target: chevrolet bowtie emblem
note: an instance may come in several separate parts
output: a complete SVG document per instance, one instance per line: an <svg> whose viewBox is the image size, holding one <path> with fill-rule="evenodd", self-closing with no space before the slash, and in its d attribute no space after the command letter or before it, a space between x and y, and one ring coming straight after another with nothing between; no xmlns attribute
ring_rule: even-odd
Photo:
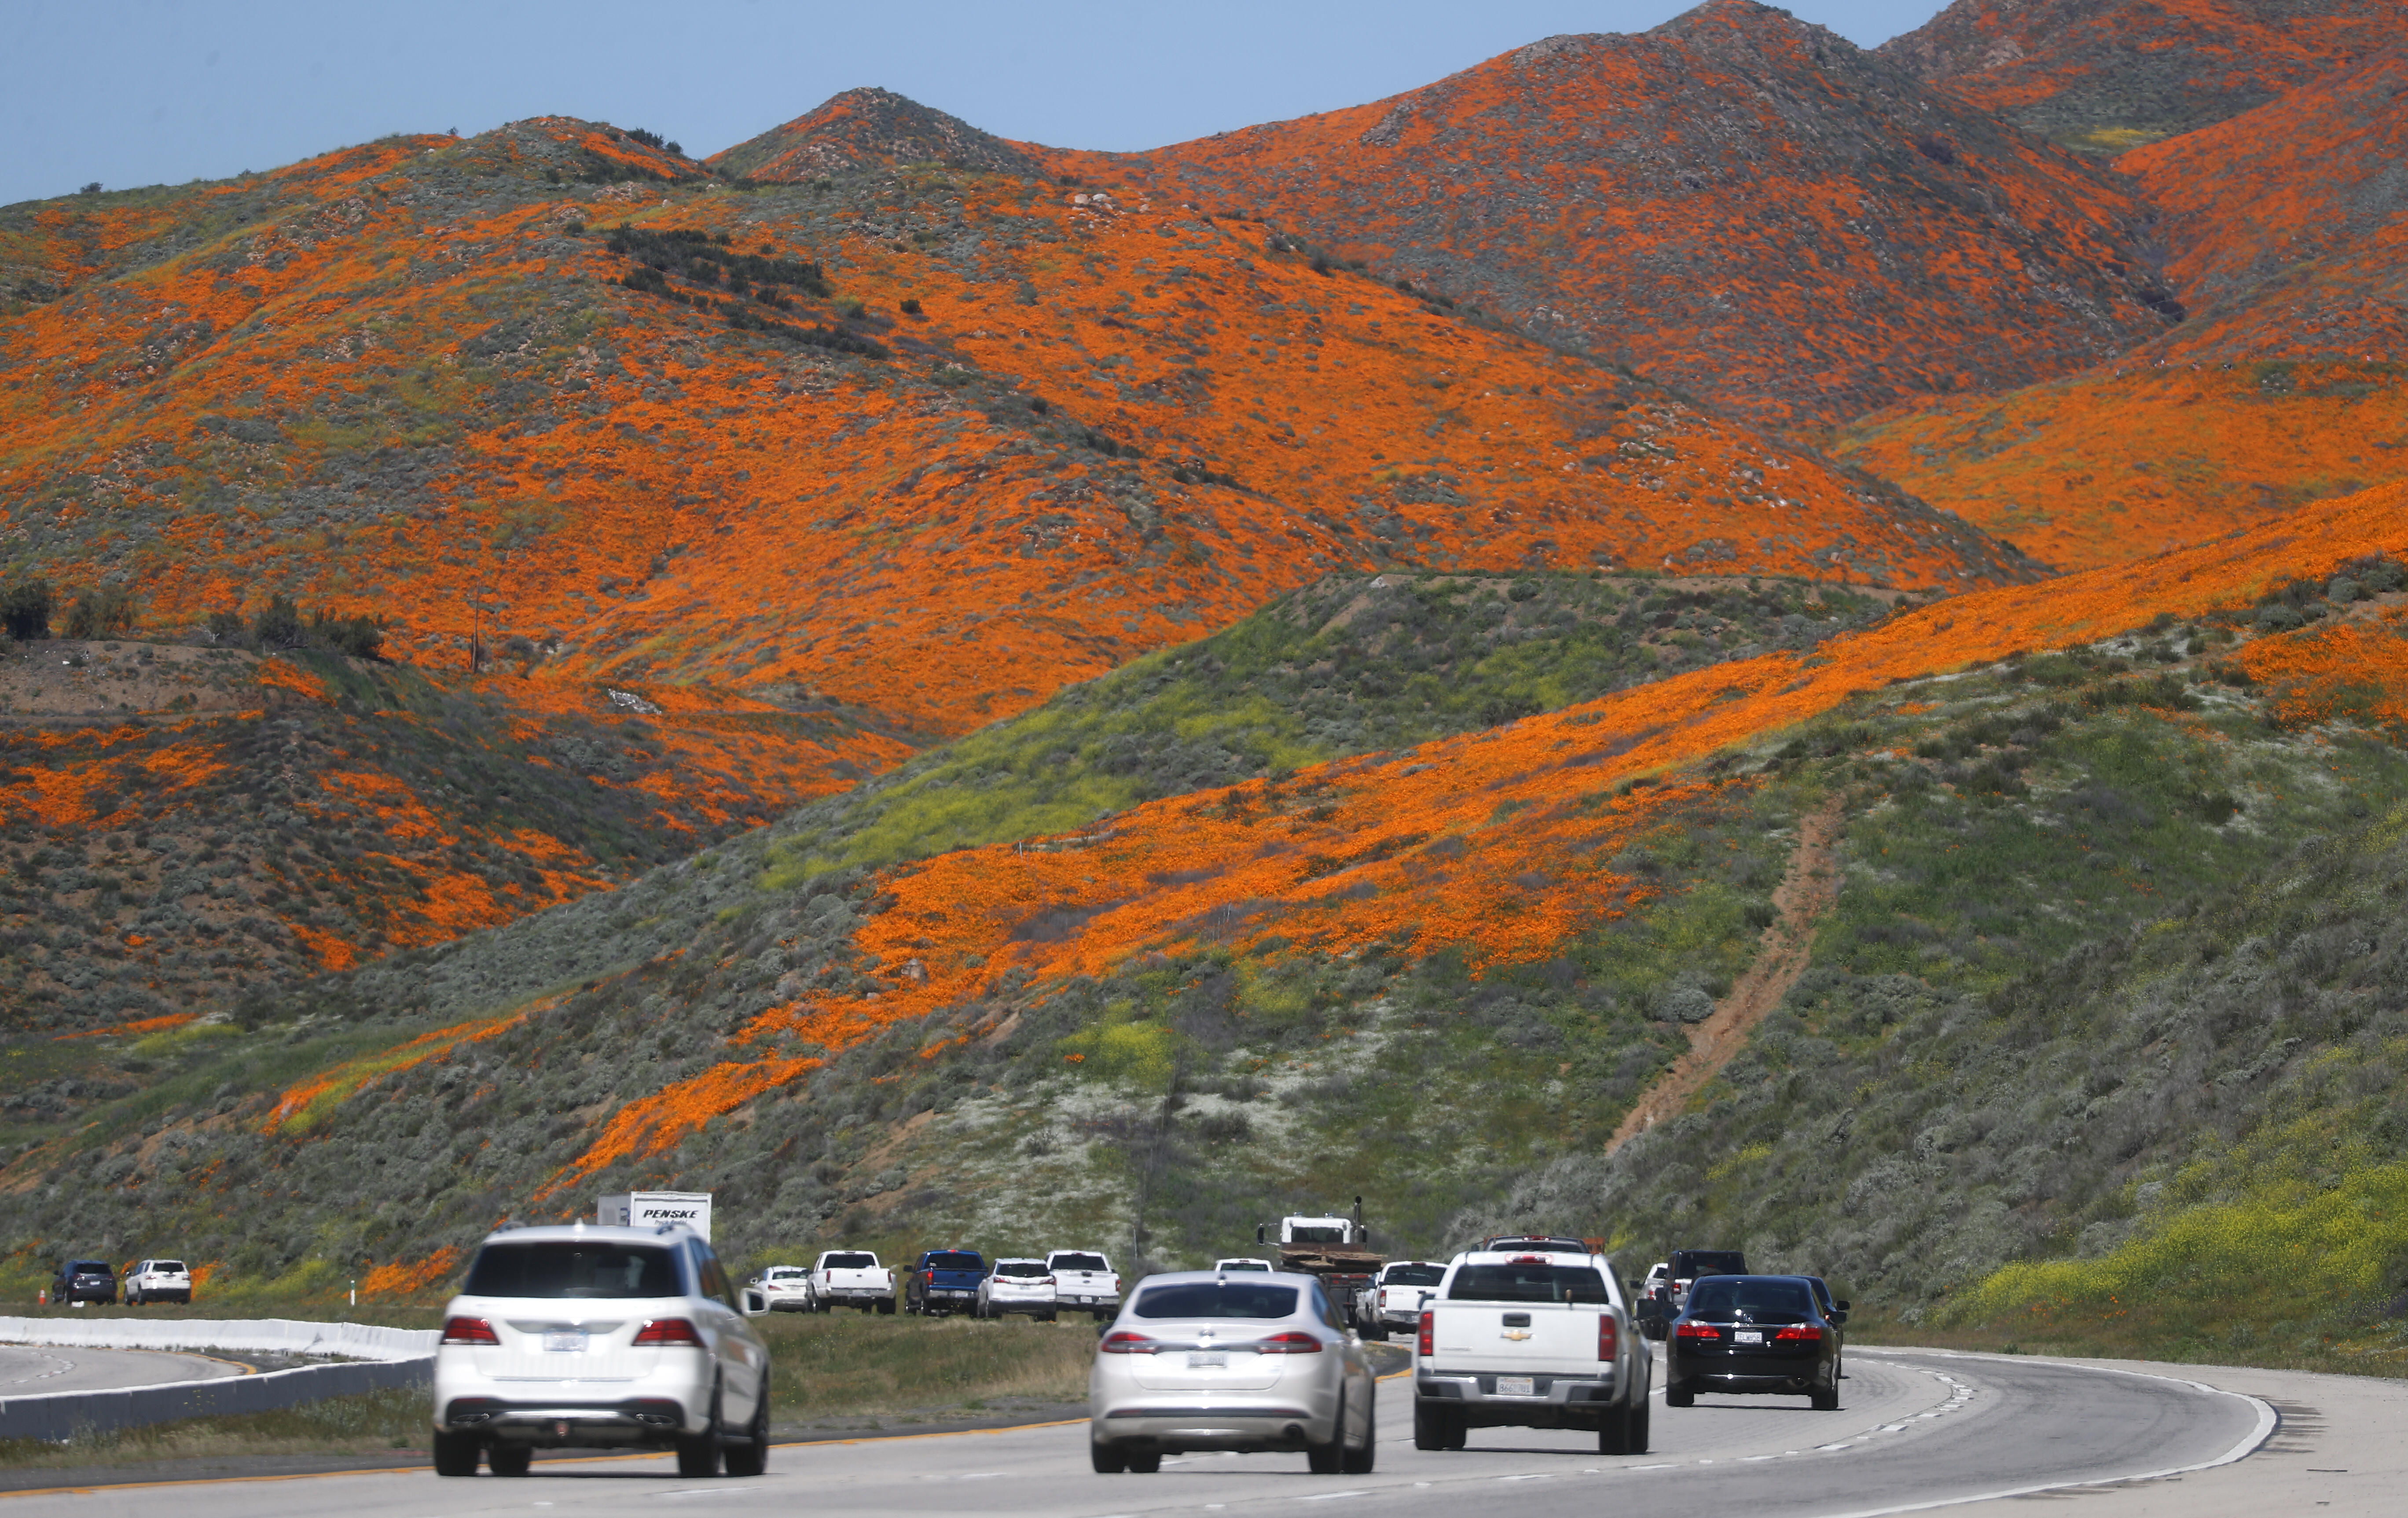
<svg viewBox="0 0 2408 1518"><path fill-rule="evenodd" d="M1533 1337L1532 1331L1522 1329L1508 1329L1503 1331L1503 1337L1509 1339L1517 1341L1524 1340Z"/></svg>

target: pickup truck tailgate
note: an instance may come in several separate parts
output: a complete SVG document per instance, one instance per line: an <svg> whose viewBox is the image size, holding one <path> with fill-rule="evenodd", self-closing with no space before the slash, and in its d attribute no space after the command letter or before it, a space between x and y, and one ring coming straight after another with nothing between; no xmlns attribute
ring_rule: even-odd
<svg viewBox="0 0 2408 1518"><path fill-rule="evenodd" d="M1430 1368L1492 1369L1505 1368L1560 1372L1592 1370L1598 1366L1598 1319L1607 1310L1593 1306L1535 1303L1525 1306L1432 1302L1433 1351Z"/></svg>

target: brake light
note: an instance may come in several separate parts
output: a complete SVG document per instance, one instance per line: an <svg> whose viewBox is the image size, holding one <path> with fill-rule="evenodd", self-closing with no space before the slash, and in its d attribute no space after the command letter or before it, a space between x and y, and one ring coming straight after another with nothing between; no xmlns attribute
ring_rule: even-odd
<svg viewBox="0 0 2408 1518"><path fill-rule="evenodd" d="M1143 1335L1126 1331L1116 1331L1107 1336L1098 1346L1099 1353L1130 1354L1135 1353L1151 1354L1156 1353L1157 1346L1154 1341Z"/></svg>
<svg viewBox="0 0 2408 1518"><path fill-rule="evenodd" d="M1419 1317L1417 1353L1422 1355L1434 1355L1434 1311L1424 1310Z"/></svg>
<svg viewBox="0 0 2408 1518"><path fill-rule="evenodd" d="M1675 1337L1679 1339L1691 1339L1712 1340L1718 1340L1720 1337L1718 1330L1712 1325L1697 1322L1683 1322L1676 1326Z"/></svg>
<svg viewBox="0 0 2408 1518"><path fill-rule="evenodd" d="M499 1340L489 1321L479 1317L454 1316L447 1319L440 1342L444 1344L469 1344L498 1345Z"/></svg>
<svg viewBox="0 0 2408 1518"><path fill-rule="evenodd" d="M673 1317L647 1321L641 1327L632 1342L637 1345L681 1345L700 1347L703 1342L694 1325L686 1318Z"/></svg>
<svg viewBox="0 0 2408 1518"><path fill-rule="evenodd" d="M1823 1338L1823 1330L1817 1325L1797 1325L1781 1328L1773 1337L1774 1342L1819 1342Z"/></svg>
<svg viewBox="0 0 2408 1518"><path fill-rule="evenodd" d="M1256 1352L1263 1354L1298 1354L1323 1353L1324 1344L1314 1336L1299 1331L1291 1331L1264 1338L1254 1345Z"/></svg>
<svg viewBox="0 0 2408 1518"><path fill-rule="evenodd" d="M1598 1357L1600 1362L1612 1362L1618 1357L1618 1324L1611 1310L1599 1313L1598 1339Z"/></svg>
<svg viewBox="0 0 2408 1518"><path fill-rule="evenodd" d="M934 1269L929 1269L924 1272L924 1277L926 1283L933 1284L936 1272Z"/></svg>

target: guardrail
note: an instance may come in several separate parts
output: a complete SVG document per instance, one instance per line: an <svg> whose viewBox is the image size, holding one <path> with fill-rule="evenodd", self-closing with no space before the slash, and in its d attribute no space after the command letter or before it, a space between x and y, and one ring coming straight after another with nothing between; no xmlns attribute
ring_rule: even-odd
<svg viewBox="0 0 2408 1518"><path fill-rule="evenodd" d="M0 1439L33 1439L54 1440L186 1418L273 1411L329 1397L430 1384L437 1330L410 1331L372 1325L282 1320L170 1320L136 1323L0 1317L0 1341L46 1346L166 1351L221 1351L348 1356L343 1362L238 1376L105 1390L51 1393L0 1398Z"/></svg>

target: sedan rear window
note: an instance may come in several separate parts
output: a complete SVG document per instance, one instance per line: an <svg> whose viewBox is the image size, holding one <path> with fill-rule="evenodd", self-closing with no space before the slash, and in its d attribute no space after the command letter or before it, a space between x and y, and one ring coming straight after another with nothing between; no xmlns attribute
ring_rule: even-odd
<svg viewBox="0 0 2408 1518"><path fill-rule="evenodd" d="M939 1253L926 1255L925 1269L983 1271L984 1266L982 1256L973 1253Z"/></svg>
<svg viewBox="0 0 2408 1518"><path fill-rule="evenodd" d="M659 1247L561 1240L485 1245L473 1262L463 1290L469 1296L543 1298L650 1298L681 1296L672 1251Z"/></svg>
<svg viewBox="0 0 2408 1518"><path fill-rule="evenodd" d="M1698 1282L1692 1289L1687 1310L1691 1317L1763 1323L1794 1323L1806 1321L1813 1315L1810 1291L1802 1282L1716 1277Z"/></svg>
<svg viewBox="0 0 2408 1518"><path fill-rule="evenodd" d="M1135 1310L1139 1317L1161 1319L1228 1319L1278 1320L1292 1316L1297 1310L1297 1288L1286 1285L1220 1281L1182 1282L1150 1287L1140 1293Z"/></svg>
<svg viewBox="0 0 2408 1518"><path fill-rule="evenodd" d="M995 1273L999 1276L1016 1278L1042 1278L1050 1273L1044 1263L1032 1262L1005 1262L997 1265Z"/></svg>
<svg viewBox="0 0 2408 1518"><path fill-rule="evenodd" d="M867 1253L834 1253L825 1257L823 1267L830 1269L875 1268L876 1261L874 1254Z"/></svg>
<svg viewBox="0 0 2408 1518"><path fill-rule="evenodd" d="M1468 1265L1459 1269L1447 1293L1450 1299L1516 1302L1562 1303L1577 1300L1595 1303L1607 1302L1606 1286L1600 1272L1593 1267L1534 1263Z"/></svg>
<svg viewBox="0 0 2408 1518"><path fill-rule="evenodd" d="M1103 1272L1110 1270L1105 1257L1094 1253L1064 1253L1055 1254L1051 1257L1054 1269Z"/></svg>

